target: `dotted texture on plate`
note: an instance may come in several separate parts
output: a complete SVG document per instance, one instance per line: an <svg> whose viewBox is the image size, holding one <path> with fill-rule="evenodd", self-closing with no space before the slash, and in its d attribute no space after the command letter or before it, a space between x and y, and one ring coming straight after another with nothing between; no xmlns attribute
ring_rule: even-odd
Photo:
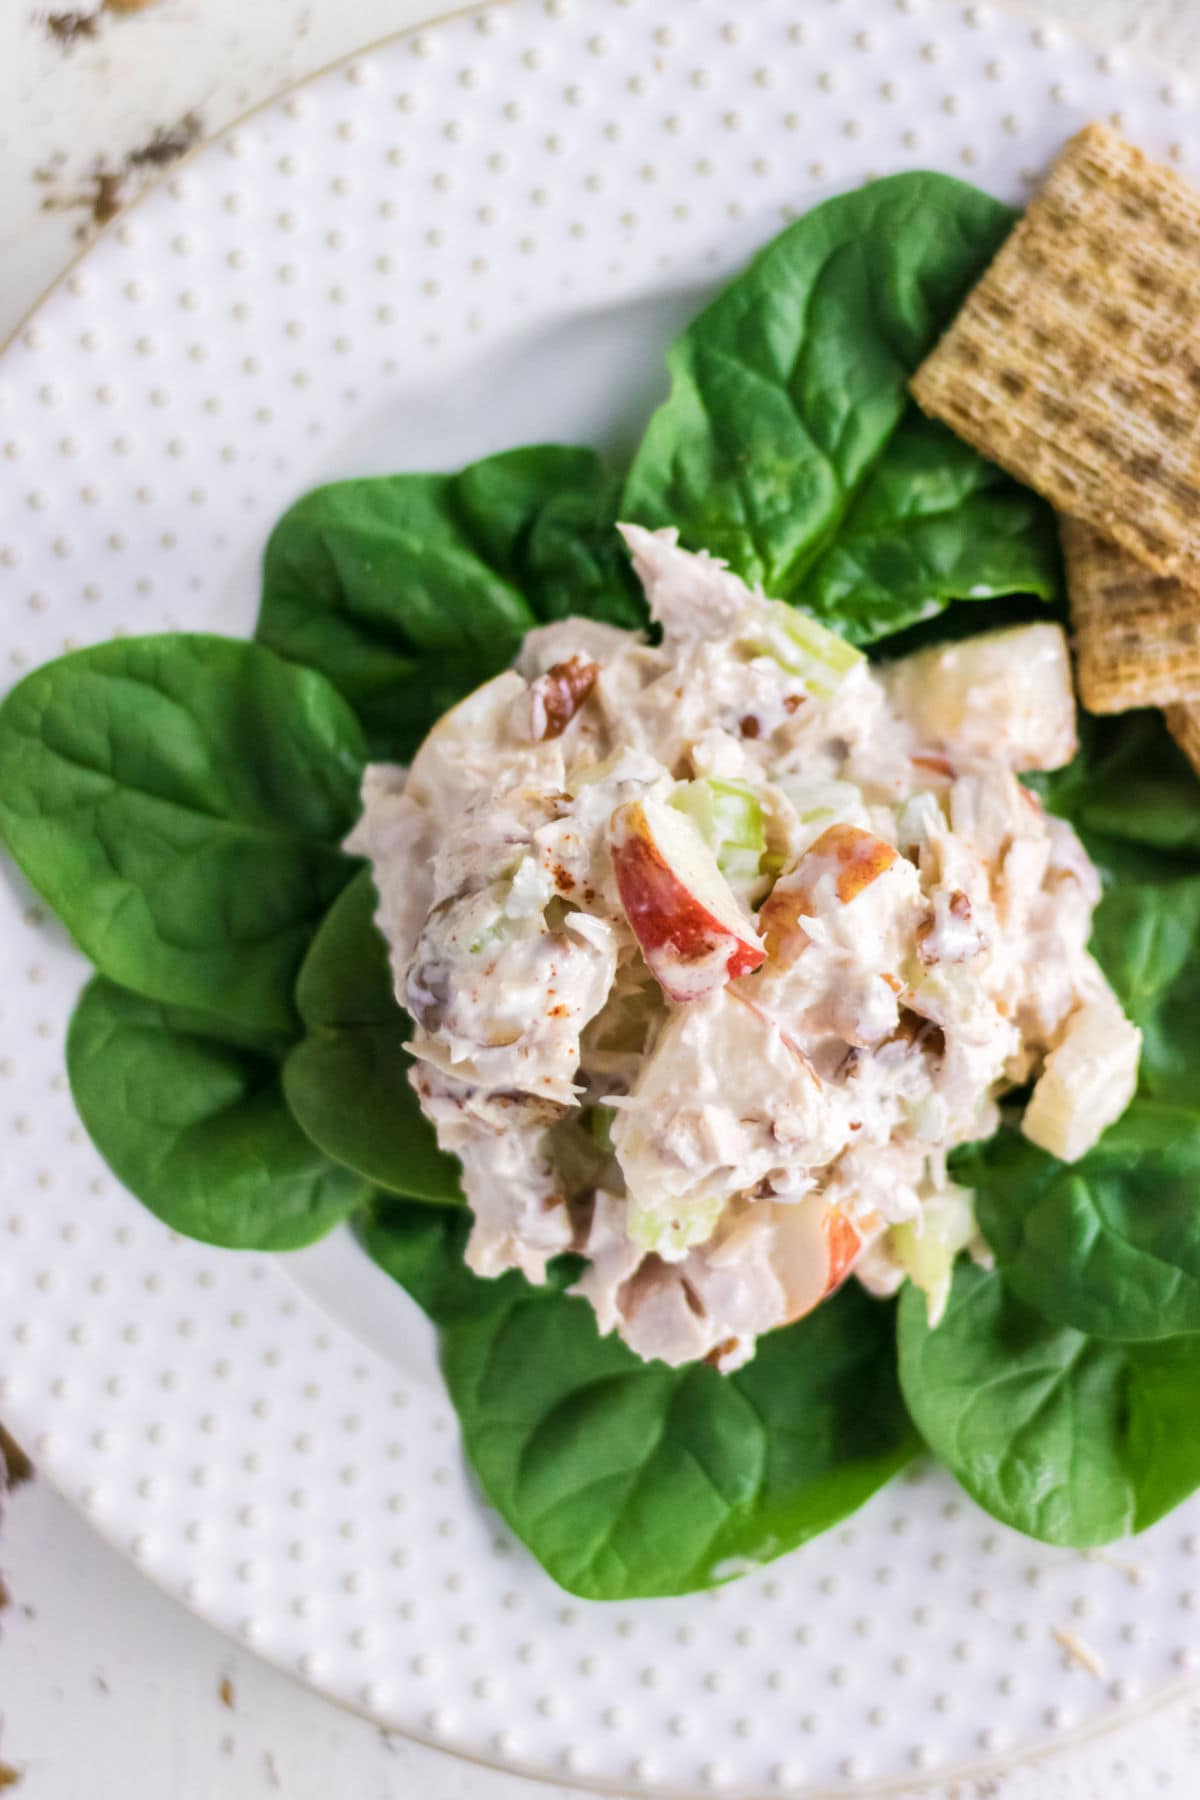
<svg viewBox="0 0 1200 1800"><path fill-rule="evenodd" d="M633 365L654 330L812 202L880 172L935 165L1017 201L1068 133L1098 114L1186 169L1200 167L1200 132L1189 92L1017 16L934 1L520 0L400 39L326 75L230 131L137 207L54 292L0 364L0 586L10 676L80 642L164 626L249 631L262 541L282 507L316 480L479 454L546 427L592 435L610 427L609 389L644 412L663 377ZM0 885L0 1410L52 1479L159 1583L225 1630L384 1724L513 1769L644 1793L778 1793L906 1780L1060 1739L1168 1686L1194 1665L1200 1510L1193 1504L1127 1547L1092 1557L1044 1549L993 1526L938 1471L918 1466L827 1539L715 1594L677 1601L591 1606L560 1594L483 1506L464 1472L423 1320L344 1237L289 1261L214 1252L172 1236L108 1179L74 1115L63 1074L63 1033L84 966L10 870Z"/></svg>

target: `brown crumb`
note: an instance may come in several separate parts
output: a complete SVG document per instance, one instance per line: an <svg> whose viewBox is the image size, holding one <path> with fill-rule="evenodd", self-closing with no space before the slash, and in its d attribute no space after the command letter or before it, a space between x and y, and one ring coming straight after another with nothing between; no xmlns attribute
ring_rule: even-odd
<svg viewBox="0 0 1200 1800"><path fill-rule="evenodd" d="M93 229L105 226L119 214L127 199L127 183L132 178L170 165L188 153L200 139L204 128L201 117L189 111L176 125L159 128L141 145L125 154L121 167L113 168L102 162L84 180L81 189L71 193L51 192L43 199L42 206L45 211L81 210L88 215L77 231L78 238L88 238ZM52 168L34 170L34 178L39 184L52 186L59 178Z"/></svg>
<svg viewBox="0 0 1200 1800"><path fill-rule="evenodd" d="M897 1026L884 1043L902 1043L929 1052L936 1058L944 1057L946 1046L945 1035L941 1026L901 1004Z"/></svg>
<svg viewBox="0 0 1200 1800"><path fill-rule="evenodd" d="M1053 1627L1050 1634L1064 1654L1064 1660L1074 1661L1099 1680L1106 1680L1106 1668L1100 1656L1088 1645L1073 1633L1061 1627Z"/></svg>
<svg viewBox="0 0 1200 1800"><path fill-rule="evenodd" d="M0 1612L6 1610L11 1604L11 1595L2 1577L0 1577Z"/></svg>
<svg viewBox="0 0 1200 1800"><path fill-rule="evenodd" d="M752 714L747 714L740 720L740 733L744 738L756 739L760 736L761 724L758 718Z"/></svg>
<svg viewBox="0 0 1200 1800"><path fill-rule="evenodd" d="M202 132L202 121L196 113L189 111L174 127L159 127L143 146L127 154L126 163L129 168L164 167L184 156L197 142Z"/></svg>
<svg viewBox="0 0 1200 1800"><path fill-rule="evenodd" d="M235 1691L232 1681L227 1677L223 1677L220 1681L218 1687L218 1696L221 1705L230 1710L235 1708Z"/></svg>
<svg viewBox="0 0 1200 1800"><path fill-rule="evenodd" d="M48 194L41 204L44 212L86 209L89 219L79 227L76 235L82 238L88 236L92 226L103 227L119 214L124 201L123 185L124 175L101 169L88 178L85 187L72 195Z"/></svg>
<svg viewBox="0 0 1200 1800"><path fill-rule="evenodd" d="M104 13L108 12L120 15L129 15L146 10L158 0L102 0L92 11L72 10L48 14L44 21L47 32L56 41L67 48L84 39L93 40L97 37Z"/></svg>
<svg viewBox="0 0 1200 1800"><path fill-rule="evenodd" d="M33 1465L0 1424L0 1488L6 1487L13 1489L32 1480L34 1475Z"/></svg>
<svg viewBox="0 0 1200 1800"><path fill-rule="evenodd" d="M101 226L108 223L120 210L122 203L122 175L102 171L95 176L95 192L92 202L92 216L94 224Z"/></svg>
<svg viewBox="0 0 1200 1800"><path fill-rule="evenodd" d="M82 39L95 39L100 19L100 12L86 13L75 11L49 14L45 21L46 29L51 37L65 47L70 47Z"/></svg>
<svg viewBox="0 0 1200 1800"><path fill-rule="evenodd" d="M23 1779L22 1774L8 1763L0 1761L0 1789L12 1788L20 1784Z"/></svg>

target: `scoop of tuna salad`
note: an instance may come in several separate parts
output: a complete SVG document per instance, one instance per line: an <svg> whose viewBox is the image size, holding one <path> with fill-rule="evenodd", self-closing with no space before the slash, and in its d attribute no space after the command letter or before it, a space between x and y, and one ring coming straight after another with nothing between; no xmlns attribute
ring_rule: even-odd
<svg viewBox="0 0 1200 1800"><path fill-rule="evenodd" d="M1017 777L1067 764L1077 747L1068 647L1057 624L1035 624L969 638L878 667L807 615L750 589L714 558L680 549L674 532L622 527L662 641L574 617L530 632L514 669L491 680L439 720L407 768L374 764L365 775L363 815L347 846L371 859L398 998L414 1018L412 1083L444 1149L459 1157L474 1219L467 1260L483 1276L514 1268L540 1282L550 1259L571 1250L589 1259L578 1285L600 1322L644 1357L735 1368L752 1356L757 1335L805 1314L853 1271L872 1293L888 1294L911 1276L938 1318L959 1249L980 1255L969 1194L947 1176L948 1152L994 1132L1004 1094L1029 1088L1022 1130L1064 1161L1082 1156L1133 1097L1140 1042L1087 948L1100 882L1079 840Z"/></svg>

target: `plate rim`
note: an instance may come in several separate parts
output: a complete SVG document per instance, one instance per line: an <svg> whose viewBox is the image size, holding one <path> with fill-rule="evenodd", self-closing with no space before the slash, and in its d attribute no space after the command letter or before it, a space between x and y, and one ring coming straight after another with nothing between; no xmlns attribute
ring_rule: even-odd
<svg viewBox="0 0 1200 1800"><path fill-rule="evenodd" d="M301 1671L285 1651L277 1653L241 1633L216 1610L181 1593L164 1570L139 1558L106 1519L81 1502L49 1464L33 1456L35 1474L133 1571L187 1613L334 1708L452 1761L536 1784L539 1788L626 1800L695 1800L696 1785L668 1780L646 1785L631 1777L620 1782L582 1773L558 1774L513 1755L492 1756L447 1742L433 1732L386 1722L364 1701L336 1692ZM104 244L187 169L247 125L330 76L447 24L513 8L518 0L467 0L372 38L313 67L232 116L219 129L201 136L175 162L157 171L115 215L77 247L0 340L0 362L37 323L38 316ZM1200 1695L1200 1674L1188 1672L1128 1700L1115 1701L1105 1713L1079 1724L1032 1736L1021 1747L984 1752L925 1771L816 1786L803 1782L797 1790L739 1785L727 1790L737 1800L779 1800L780 1793L795 1792L804 1800L857 1800L858 1796L903 1796L920 1792L938 1793L960 1781L1011 1771L1042 1760L1060 1761L1077 1749L1166 1710L1190 1694ZM1062 39L1110 55L1121 69L1139 69L1164 79L1177 72L1165 58L1140 46L1113 45L1084 24L1058 18L1028 0L986 0L986 5L965 10L991 10L1050 29ZM341 1319L329 1314L288 1271L286 1256L256 1253L286 1279L307 1305L350 1337L368 1355L382 1354ZM964 11L954 0L927 0L933 9L948 16ZM656 7L669 14L670 0L653 0ZM920 1460L935 1460L924 1450ZM911 10L896 0L898 10Z"/></svg>

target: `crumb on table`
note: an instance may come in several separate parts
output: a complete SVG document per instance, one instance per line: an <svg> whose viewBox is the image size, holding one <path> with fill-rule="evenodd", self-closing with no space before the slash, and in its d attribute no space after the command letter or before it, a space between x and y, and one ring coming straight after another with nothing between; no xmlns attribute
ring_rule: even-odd
<svg viewBox="0 0 1200 1800"><path fill-rule="evenodd" d="M203 136L203 121L197 113L189 111L174 125L157 127L143 143L124 153L118 166L110 166L104 159L70 191L65 192L56 186L61 178L57 167L34 170L34 180L53 189L42 200L43 211L82 211L87 215L75 234L83 240L117 216L130 197L129 181L143 181L154 172L170 166L189 152Z"/></svg>
<svg viewBox="0 0 1200 1800"><path fill-rule="evenodd" d="M5 1488L13 1489L31 1480L34 1474L33 1464L0 1424L0 1492Z"/></svg>
<svg viewBox="0 0 1200 1800"><path fill-rule="evenodd" d="M45 21L46 29L50 36L64 46L70 46L83 39L92 39L96 38L100 12L65 11L49 14Z"/></svg>

